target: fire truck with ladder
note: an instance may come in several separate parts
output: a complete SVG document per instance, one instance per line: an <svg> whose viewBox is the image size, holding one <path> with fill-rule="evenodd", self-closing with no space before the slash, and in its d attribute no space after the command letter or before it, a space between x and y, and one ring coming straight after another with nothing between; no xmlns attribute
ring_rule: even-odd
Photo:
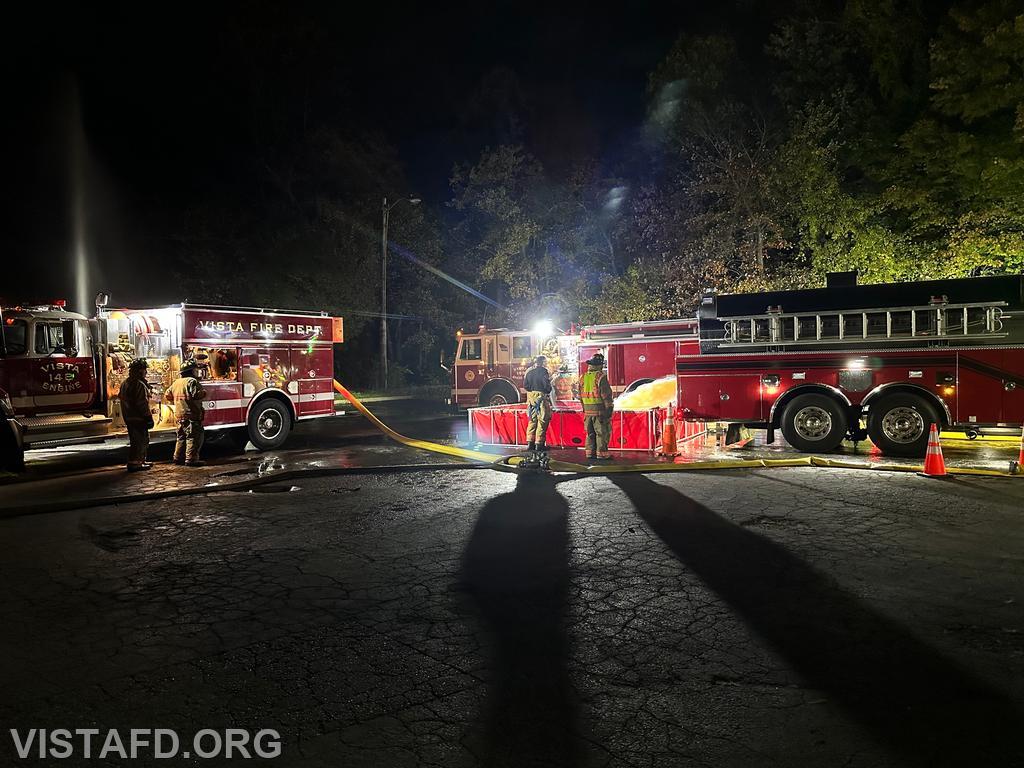
<svg viewBox="0 0 1024 768"><path fill-rule="evenodd" d="M117 394L133 358L147 359L154 432L174 429L173 409L163 402L163 394L177 376L182 358L194 358L206 395L206 429L224 432L242 446L250 440L258 450L268 450L282 445L296 422L334 415L333 345L343 340L342 320L323 313L187 304L149 309L109 309L105 294L98 295L95 318L67 311L63 302L0 308L0 393L7 392L2 404L5 416L16 425L16 450L101 439L126 434Z"/></svg>
<svg viewBox="0 0 1024 768"><path fill-rule="evenodd" d="M699 349L680 349L676 361L678 407L684 419L714 421L765 429L770 443L778 429L798 451L834 451L844 439L868 439L886 455L921 456L925 453L930 425L963 430L971 437L987 434L1020 434L1024 415L1024 276L1002 276L857 286L856 273L830 274L826 288L704 297L698 313Z"/></svg>
<svg viewBox="0 0 1024 768"><path fill-rule="evenodd" d="M697 318L672 320L631 322L573 327L568 334L560 334L551 329L513 330L480 326L476 333L458 332L454 363L448 370L452 378L451 404L461 408L503 405L525 401L524 377L535 356L542 354L548 358L548 368L555 377L556 394L559 387L558 372L563 365L574 382L578 377L582 364L597 351L603 353L608 363L609 381L616 396L659 378L673 375L675 358L680 351L698 351ZM557 394L558 399L573 399L570 393Z"/></svg>

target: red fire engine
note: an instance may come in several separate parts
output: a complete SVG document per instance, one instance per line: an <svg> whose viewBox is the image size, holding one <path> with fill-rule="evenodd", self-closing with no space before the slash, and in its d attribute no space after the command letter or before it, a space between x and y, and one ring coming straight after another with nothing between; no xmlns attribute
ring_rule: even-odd
<svg viewBox="0 0 1024 768"><path fill-rule="evenodd" d="M342 319L318 313L183 304L155 309L107 309L105 295L97 296L97 314L93 319L65 310L63 303L0 309L0 390L6 390L25 447L65 443L113 436L125 433L117 395L131 359L146 358L153 395L151 405L156 431L174 429L172 408L162 403L162 395L176 377L182 357L195 358L206 394L206 428L227 431L241 443L249 439L261 451L282 445L296 421L333 415L333 344L342 342Z"/></svg>
<svg viewBox="0 0 1024 768"><path fill-rule="evenodd" d="M609 380L615 393L631 391L642 384L673 374L676 355L680 350L698 352L697 319L687 319L584 326L567 334L558 334L554 332L480 328L475 334L459 333L454 365L450 369L452 377L452 404L463 408L524 402L523 379L535 356L541 354L547 356L558 400L570 400L583 362L597 352L604 354L607 360ZM568 375L559 376L559 370L564 366Z"/></svg>
<svg viewBox="0 0 1024 768"><path fill-rule="evenodd" d="M931 423L972 434L1020 433L1024 410L1024 277L992 277L877 285L857 285L855 273L831 275L827 288L705 297L699 312L700 349L676 356L678 405L686 419L721 421L767 429L769 443L779 428L789 443L801 451L833 451L845 439L862 440L868 437L884 454L923 456Z"/></svg>

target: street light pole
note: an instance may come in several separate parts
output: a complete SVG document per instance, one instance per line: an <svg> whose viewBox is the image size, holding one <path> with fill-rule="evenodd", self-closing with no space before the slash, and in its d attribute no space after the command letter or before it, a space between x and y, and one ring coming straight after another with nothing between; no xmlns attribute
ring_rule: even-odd
<svg viewBox="0 0 1024 768"><path fill-rule="evenodd" d="M400 198L389 205L386 196L382 202L382 238L381 242L382 258L381 274L382 278L381 293L381 332L380 336L381 356L382 390L386 391L388 387L388 341L387 318L388 314L387 307L387 266L388 244L388 229L390 210L404 200L415 206L421 202L419 198Z"/></svg>
<svg viewBox="0 0 1024 768"><path fill-rule="evenodd" d="M381 298L381 332L380 336L381 354L382 390L386 391L388 387L388 352L387 319L387 247L388 222L390 210L386 196L384 197L382 207L382 275Z"/></svg>

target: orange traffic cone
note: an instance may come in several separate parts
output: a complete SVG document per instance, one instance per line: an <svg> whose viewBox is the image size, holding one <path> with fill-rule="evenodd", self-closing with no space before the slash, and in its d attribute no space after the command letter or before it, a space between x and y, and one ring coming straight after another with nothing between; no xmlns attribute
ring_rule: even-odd
<svg viewBox="0 0 1024 768"><path fill-rule="evenodd" d="M666 418L663 425L661 455L668 456L677 456L677 440L673 414L673 408L669 406L666 412Z"/></svg>
<svg viewBox="0 0 1024 768"><path fill-rule="evenodd" d="M936 424L932 422L930 431L928 444L923 471L923 476L932 476L939 477L947 474L942 453L938 432Z"/></svg>
<svg viewBox="0 0 1024 768"><path fill-rule="evenodd" d="M1024 472L1024 428L1022 428L1022 432L1020 450L1018 460L1018 472Z"/></svg>

